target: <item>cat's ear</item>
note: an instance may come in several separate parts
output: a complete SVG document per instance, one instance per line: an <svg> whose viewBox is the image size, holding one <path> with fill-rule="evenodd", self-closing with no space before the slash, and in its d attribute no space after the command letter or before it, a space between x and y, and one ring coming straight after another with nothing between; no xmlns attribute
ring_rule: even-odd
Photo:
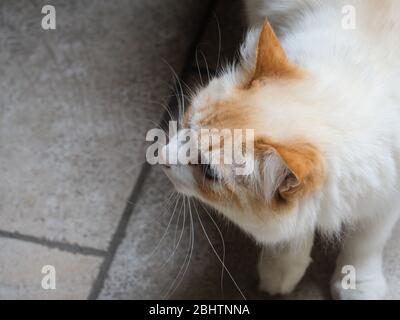
<svg viewBox="0 0 400 320"><path fill-rule="evenodd" d="M256 155L259 165L259 170L258 179L260 190L262 190L263 195L268 202L273 201L277 201L284 202L289 201L302 194L311 191L321 184L324 174L324 166L322 157L317 149L309 143L298 143L287 145L283 145L272 143L266 139L262 138L257 140L255 145Z"/></svg>
<svg viewBox="0 0 400 320"><path fill-rule="evenodd" d="M297 76L299 72L298 68L290 63L284 50L279 40L268 21L266 20L262 27L259 38L256 54L256 65L253 77L253 81L265 77L271 77L275 76L280 77L290 77Z"/></svg>

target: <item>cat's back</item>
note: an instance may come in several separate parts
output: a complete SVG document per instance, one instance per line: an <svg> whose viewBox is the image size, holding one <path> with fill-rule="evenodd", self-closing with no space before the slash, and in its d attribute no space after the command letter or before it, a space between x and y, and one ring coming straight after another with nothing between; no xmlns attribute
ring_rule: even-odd
<svg viewBox="0 0 400 320"><path fill-rule="evenodd" d="M351 140L355 143L381 139L390 140L388 136L395 136L400 142L400 92L399 88L400 76L400 0L246 0L248 10L261 21L266 17L272 22L278 33L289 59L314 75L318 86L324 87L333 92L333 98L328 101L335 101L339 94L341 101L332 107L329 103L321 103L316 118L322 123L329 123L329 127L345 135L352 131Z"/></svg>
<svg viewBox="0 0 400 320"><path fill-rule="evenodd" d="M399 54L400 48L400 4L399 0L245 0L247 16L250 26L260 25L266 18L270 21L279 37L284 41L289 37L289 41L296 41L296 34L302 34L299 42L310 41L315 49L325 45L334 44L340 48L340 42L347 43L347 48L363 45L368 46L371 52L385 53L387 59L395 58ZM305 38L307 33L309 39Z"/></svg>

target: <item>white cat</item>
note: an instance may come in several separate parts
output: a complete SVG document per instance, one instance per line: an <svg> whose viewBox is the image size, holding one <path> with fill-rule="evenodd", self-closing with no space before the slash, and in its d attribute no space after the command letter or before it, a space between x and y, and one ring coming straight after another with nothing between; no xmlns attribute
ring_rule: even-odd
<svg viewBox="0 0 400 320"><path fill-rule="evenodd" d="M378 299L386 297L386 284L382 268L382 251L400 212L400 24L400 0L246 0L250 23L256 28L249 32L241 50L242 60L239 65L228 68L194 96L182 120L182 128L189 128L200 135L200 128L250 128L255 130L254 151L251 159L255 164L255 171L246 178L235 175L230 164L173 165L165 167L165 171L180 192L198 198L214 207L264 246L258 267L261 289L273 294L287 294L293 290L304 274L309 264L315 230L327 236L338 236L344 232L341 238L343 246L331 284L333 297L343 299ZM342 266L352 265L356 271L356 289L345 289L342 285ZM182 129L163 150L162 155L167 162L169 149L180 150ZM200 156L209 150L200 149ZM266 16L273 26L264 21Z"/></svg>

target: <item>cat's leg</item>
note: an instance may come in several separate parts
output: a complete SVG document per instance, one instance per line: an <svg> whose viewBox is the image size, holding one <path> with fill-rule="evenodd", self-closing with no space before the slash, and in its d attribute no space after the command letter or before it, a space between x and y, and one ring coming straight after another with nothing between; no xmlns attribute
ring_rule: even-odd
<svg viewBox="0 0 400 320"><path fill-rule="evenodd" d="M382 261L382 256L384 247L387 240L390 237L392 229L398 218L397 212L392 212L394 213L382 216L372 221L365 222L356 229L348 232L344 240L342 250L338 258L335 273L331 283L331 289L333 298L338 299L381 299L385 297L386 291L386 282L383 274ZM355 288L347 288L342 284L344 275L342 272L344 266L351 266L355 273Z"/></svg>
<svg viewBox="0 0 400 320"><path fill-rule="evenodd" d="M287 294L292 292L303 276L307 268L311 261L310 255L313 243L314 234L309 234L309 235L299 238L294 239L287 243L272 248L265 246L261 253L258 266L258 271L260 284L259 285L260 290L264 291L272 295L281 294Z"/></svg>

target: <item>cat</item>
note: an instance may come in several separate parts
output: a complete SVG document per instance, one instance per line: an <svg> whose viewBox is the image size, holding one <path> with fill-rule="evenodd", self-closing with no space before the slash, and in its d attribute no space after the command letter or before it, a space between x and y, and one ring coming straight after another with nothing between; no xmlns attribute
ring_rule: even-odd
<svg viewBox="0 0 400 320"><path fill-rule="evenodd" d="M386 296L387 286L383 272L382 251L399 215L400 205L400 81L400 0L247 0L246 5L250 27L240 51L240 62L224 68L222 72L194 94L180 122L180 129L162 150L161 155L167 163L163 168L179 192L207 203L254 238L263 247L258 266L260 289L274 295L291 293L303 276L311 261L310 253L316 231L327 237L341 238L341 250L331 282L332 297L336 299L381 299ZM253 152L247 159L254 163L254 170L246 176L235 175L231 165L209 163L168 165L168 151L179 150L182 143L179 137L185 128L198 133L205 128L254 129ZM342 285L342 269L350 265L356 272L355 285L349 289ZM218 145L199 149L199 159L203 153L218 151ZM350 24L346 24L346 12L352 13Z"/></svg>

